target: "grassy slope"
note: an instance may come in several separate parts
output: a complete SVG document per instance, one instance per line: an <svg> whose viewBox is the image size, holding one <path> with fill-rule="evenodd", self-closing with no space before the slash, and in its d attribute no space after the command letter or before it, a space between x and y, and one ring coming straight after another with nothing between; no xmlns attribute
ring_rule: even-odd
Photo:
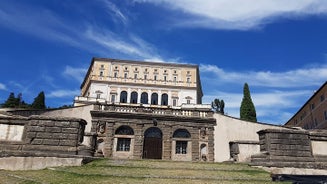
<svg viewBox="0 0 327 184"><path fill-rule="evenodd" d="M101 159L90 163L80 167L58 167L35 171L8 171L0 170L0 183L17 183L21 184L44 183L53 183L57 184L68 183L89 184L106 183L154 183L158 184L163 183L167 183L171 184L178 183L185 183L189 184L196 183L271 183L270 174L262 170L256 168L252 168L244 164L228 164L214 163L192 162L178 162L166 161L144 160L115 160Z"/></svg>

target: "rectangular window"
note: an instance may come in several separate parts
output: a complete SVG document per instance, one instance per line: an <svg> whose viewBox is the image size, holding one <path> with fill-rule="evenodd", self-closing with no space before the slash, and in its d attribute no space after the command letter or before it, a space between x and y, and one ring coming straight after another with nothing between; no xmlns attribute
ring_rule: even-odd
<svg viewBox="0 0 327 184"><path fill-rule="evenodd" d="M115 95L111 95L111 102L114 103L115 103Z"/></svg>
<svg viewBox="0 0 327 184"><path fill-rule="evenodd" d="M117 72L114 73L114 78L117 78Z"/></svg>
<svg viewBox="0 0 327 184"><path fill-rule="evenodd" d="M315 104L313 104L315 103L311 104L311 109L312 111L315 107Z"/></svg>
<svg viewBox="0 0 327 184"><path fill-rule="evenodd" d="M154 79L155 80L157 80L157 76L155 74Z"/></svg>
<svg viewBox="0 0 327 184"><path fill-rule="evenodd" d="M190 104L190 100L187 100L187 104Z"/></svg>
<svg viewBox="0 0 327 184"><path fill-rule="evenodd" d="M129 138L118 138L117 143L117 149L115 150L120 151L130 151L130 145L131 139Z"/></svg>
<svg viewBox="0 0 327 184"><path fill-rule="evenodd" d="M126 80L127 76L127 73L124 73L124 77Z"/></svg>
<svg viewBox="0 0 327 184"><path fill-rule="evenodd" d="M177 100L175 99L173 99L173 106L177 106Z"/></svg>
<svg viewBox="0 0 327 184"><path fill-rule="evenodd" d="M144 75L144 80L148 79L147 78L147 75Z"/></svg>
<svg viewBox="0 0 327 184"><path fill-rule="evenodd" d="M190 83L190 78L187 78L187 83Z"/></svg>
<svg viewBox="0 0 327 184"><path fill-rule="evenodd" d="M134 79L137 79L137 74L134 74Z"/></svg>
<svg viewBox="0 0 327 184"><path fill-rule="evenodd" d="M326 96L322 95L321 94L320 99L321 102L324 101L325 97Z"/></svg>
<svg viewBox="0 0 327 184"><path fill-rule="evenodd" d="M175 83L177 81L177 77L175 75L174 80Z"/></svg>
<svg viewBox="0 0 327 184"><path fill-rule="evenodd" d="M176 141L176 154L187 154L187 141Z"/></svg>
<svg viewBox="0 0 327 184"><path fill-rule="evenodd" d="M167 76L164 76L164 81L168 80L167 79Z"/></svg>
<svg viewBox="0 0 327 184"><path fill-rule="evenodd" d="M100 75L102 78L103 74L103 71L100 71Z"/></svg>

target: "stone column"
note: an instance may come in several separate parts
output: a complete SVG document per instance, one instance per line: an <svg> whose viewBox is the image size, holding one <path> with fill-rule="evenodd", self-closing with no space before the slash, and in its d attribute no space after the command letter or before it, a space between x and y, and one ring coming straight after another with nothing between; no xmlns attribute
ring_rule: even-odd
<svg viewBox="0 0 327 184"><path fill-rule="evenodd" d="M142 93L141 89L138 89L137 93L138 91L137 103L141 103L141 93Z"/></svg>
<svg viewBox="0 0 327 184"><path fill-rule="evenodd" d="M143 141L144 137L143 132L143 125L140 123L138 123L134 128L134 149L133 158L136 159L142 159L143 151Z"/></svg>
<svg viewBox="0 0 327 184"><path fill-rule="evenodd" d="M107 131L105 143L104 150L104 157L111 158L112 158L113 149L114 135L114 128L115 130L114 123L112 122L107 122Z"/></svg>
<svg viewBox="0 0 327 184"><path fill-rule="evenodd" d="M165 160L171 160L172 151L175 151L173 150L172 149L172 127L168 125L164 125L163 129L162 127L163 137L163 152L162 159Z"/></svg>
<svg viewBox="0 0 327 184"><path fill-rule="evenodd" d="M199 128L197 127L191 127L193 128L189 128L191 136L192 142L192 161L199 161L200 159L200 151L199 146L200 148L199 141Z"/></svg>
<svg viewBox="0 0 327 184"><path fill-rule="evenodd" d="M131 88L128 88L127 93L127 103L130 103L131 97Z"/></svg>

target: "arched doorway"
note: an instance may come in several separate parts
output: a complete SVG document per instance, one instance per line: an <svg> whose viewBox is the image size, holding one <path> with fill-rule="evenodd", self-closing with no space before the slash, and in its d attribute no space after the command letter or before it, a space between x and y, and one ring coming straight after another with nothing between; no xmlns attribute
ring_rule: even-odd
<svg viewBox="0 0 327 184"><path fill-rule="evenodd" d="M144 134L143 154L143 158L150 159L162 159L162 133L160 129L156 127L151 127L146 130Z"/></svg>

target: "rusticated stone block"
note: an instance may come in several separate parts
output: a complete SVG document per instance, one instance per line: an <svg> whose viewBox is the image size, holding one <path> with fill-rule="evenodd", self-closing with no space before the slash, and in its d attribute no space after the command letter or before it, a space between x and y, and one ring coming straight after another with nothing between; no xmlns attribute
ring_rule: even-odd
<svg viewBox="0 0 327 184"><path fill-rule="evenodd" d="M44 132L38 132L35 137L37 138L48 139L54 138L53 137L52 133Z"/></svg>
<svg viewBox="0 0 327 184"><path fill-rule="evenodd" d="M59 127L46 127L45 131L48 132L54 133L61 132L61 128Z"/></svg>
<svg viewBox="0 0 327 184"><path fill-rule="evenodd" d="M62 128L62 133L78 134L76 133L78 133L78 129L74 128Z"/></svg>
<svg viewBox="0 0 327 184"><path fill-rule="evenodd" d="M39 145L43 144L43 139L33 139L31 142L32 145Z"/></svg>
<svg viewBox="0 0 327 184"><path fill-rule="evenodd" d="M77 140L60 140L59 145L62 146L76 146L77 144Z"/></svg>
<svg viewBox="0 0 327 184"><path fill-rule="evenodd" d="M59 127L70 127L70 122L68 121L56 121L54 124L54 126Z"/></svg>
<svg viewBox="0 0 327 184"><path fill-rule="evenodd" d="M41 132L45 131L45 127L35 126L28 126L27 128L27 132Z"/></svg>
<svg viewBox="0 0 327 184"><path fill-rule="evenodd" d="M80 123L78 122L70 122L70 127L73 128L79 128L80 127Z"/></svg>
<svg viewBox="0 0 327 184"><path fill-rule="evenodd" d="M59 144L59 140L55 139L44 139L43 142L44 145L58 145Z"/></svg>

